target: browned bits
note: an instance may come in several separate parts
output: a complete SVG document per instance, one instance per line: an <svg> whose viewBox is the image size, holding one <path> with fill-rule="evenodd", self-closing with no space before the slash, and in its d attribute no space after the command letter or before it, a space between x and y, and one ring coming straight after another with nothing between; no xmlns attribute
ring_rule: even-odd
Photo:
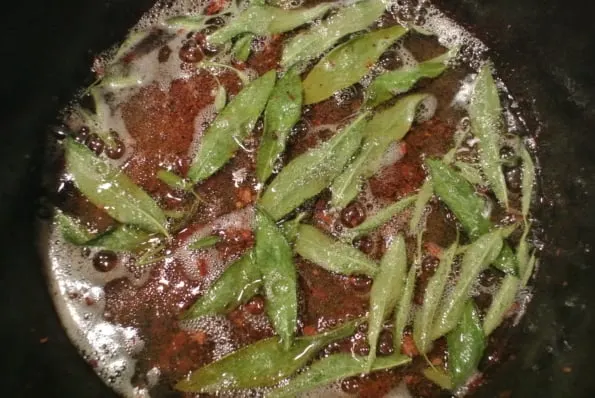
<svg viewBox="0 0 595 398"><path fill-rule="evenodd" d="M348 280L351 287L352 286L355 290L362 291L366 291L370 289L372 284L372 279L365 276L350 276Z"/></svg>
<svg viewBox="0 0 595 398"><path fill-rule="evenodd" d="M216 30L214 26L208 26L196 34L194 37L203 53L208 56L214 55L221 51L222 46L218 46L210 44L207 40L207 36L211 33Z"/></svg>
<svg viewBox="0 0 595 398"><path fill-rule="evenodd" d="M110 271L115 268L118 262L118 258L117 254L112 251L105 250L101 250L94 256L93 261L93 265L95 269L101 272L106 272Z"/></svg>
<svg viewBox="0 0 595 398"><path fill-rule="evenodd" d="M199 47L197 43L194 39L190 39L185 42L179 51L179 58L183 61L189 63L196 63L202 60L204 56Z"/></svg>
<svg viewBox="0 0 595 398"><path fill-rule="evenodd" d="M375 251L376 247L376 243L374 239L369 236L363 236L355 241L354 244L355 247L364 253L369 255L373 253Z"/></svg>
<svg viewBox="0 0 595 398"><path fill-rule="evenodd" d="M355 227L361 224L365 220L366 216L366 212L364 207L358 202L353 202L343 209L340 214L341 220L344 225L351 228Z"/></svg>
<svg viewBox="0 0 595 398"><path fill-rule="evenodd" d="M87 138L89 135L90 131L88 127L86 126L82 126L78 131L74 137L76 141L82 144L84 144L85 143Z"/></svg>
<svg viewBox="0 0 595 398"><path fill-rule="evenodd" d="M160 63L164 63L167 62L170 56L172 51L170 47L166 45L162 47L161 47L158 53L158 60Z"/></svg>
<svg viewBox="0 0 595 398"><path fill-rule="evenodd" d="M350 394L355 394L359 391L361 378L357 377L351 377L344 379L341 383L341 388L343 392Z"/></svg>
<svg viewBox="0 0 595 398"><path fill-rule="evenodd" d="M521 177L521 169L518 167L508 167L504 167L505 176L505 180L508 188L511 192L516 193L520 193L522 188Z"/></svg>
<svg viewBox="0 0 595 398"><path fill-rule="evenodd" d="M106 146L105 150L105 154L111 159L120 159L124 155L125 151L125 145L118 135L118 133L112 130L110 133L112 140L111 144Z"/></svg>
<svg viewBox="0 0 595 398"><path fill-rule="evenodd" d="M105 145L103 140L95 133L91 133L87 138L85 142L85 145L92 151L97 155L99 155L103 152Z"/></svg>
<svg viewBox="0 0 595 398"><path fill-rule="evenodd" d="M258 295L249 300L244 306L245 310L249 313L253 315L259 315L263 313L264 311L265 302L263 297L259 295Z"/></svg>
<svg viewBox="0 0 595 398"><path fill-rule="evenodd" d="M366 356L368 355L370 351L370 347L366 339L362 334L358 333L352 338L351 343L351 352L352 352L358 355Z"/></svg>
<svg viewBox="0 0 595 398"><path fill-rule="evenodd" d="M393 340L393 336L391 331L387 330L383 330L379 336L378 351L380 355L391 355L394 351Z"/></svg>

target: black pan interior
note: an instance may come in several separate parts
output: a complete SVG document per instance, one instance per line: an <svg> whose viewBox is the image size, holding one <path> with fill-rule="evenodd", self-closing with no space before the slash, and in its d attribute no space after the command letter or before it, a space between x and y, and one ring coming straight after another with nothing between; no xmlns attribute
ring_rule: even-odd
<svg viewBox="0 0 595 398"><path fill-rule="evenodd" d="M595 31L586 0L443 0L436 3L490 45L498 69L502 72L512 92L530 112L527 121L539 144L538 155L542 165L541 182L543 198L539 213L544 249L536 287L538 293L512 340L519 350L493 377L494 381L478 392L479 396L493 397L510 390L513 397L588 397L595 391L593 356L595 352L595 271L591 252L595 241ZM44 215L41 160L48 125L54 122L58 111L81 85L90 82L89 66L94 54L124 37L126 31L151 4L152 0L54 1L33 0L26 2L11 2L3 6L2 62L0 84L3 97L0 122L0 310L0 355L3 372L0 391L7 397L108 397L113 396L80 357L61 329L47 291L36 246L36 228L38 217Z"/></svg>

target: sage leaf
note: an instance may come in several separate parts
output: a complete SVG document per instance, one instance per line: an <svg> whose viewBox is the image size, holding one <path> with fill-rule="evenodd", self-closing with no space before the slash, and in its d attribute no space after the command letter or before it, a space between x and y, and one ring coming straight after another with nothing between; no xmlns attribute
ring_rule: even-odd
<svg viewBox="0 0 595 398"><path fill-rule="evenodd" d="M454 48L441 55L413 66L407 66L391 71L382 74L375 78L365 91L365 107L374 107L386 101L396 95L404 93L410 90L417 82L423 78L434 78L442 74L447 67L448 62L456 56L459 48Z"/></svg>
<svg viewBox="0 0 595 398"><path fill-rule="evenodd" d="M367 363L365 358L355 356L349 353L332 354L313 363L308 369L291 379L287 384L273 390L266 395L267 398L289 398L309 391L317 387L324 386L337 381L350 377L359 375L367 372ZM377 358L372 365L370 372L394 368L400 366L410 363L411 359L405 356L395 354Z"/></svg>
<svg viewBox="0 0 595 398"><path fill-rule="evenodd" d="M351 240L362 236L383 225L395 216L401 213L414 203L418 195L414 194L403 198L387 206L368 218L361 224L353 228L348 229L343 232L344 237Z"/></svg>
<svg viewBox="0 0 595 398"><path fill-rule="evenodd" d="M184 191L193 191L193 186L191 182L183 178L168 170L160 169L157 173L157 178L163 182L171 188Z"/></svg>
<svg viewBox="0 0 595 398"><path fill-rule="evenodd" d="M220 237L216 235L209 235L204 237L197 239L188 245L188 248L194 250L204 249L213 246L222 240L221 239Z"/></svg>
<svg viewBox="0 0 595 398"><path fill-rule="evenodd" d="M215 95L214 98L214 103L213 103L216 111L219 112L224 109L225 106L227 102L227 94L226 90L224 86L219 84L216 89Z"/></svg>
<svg viewBox="0 0 595 398"><path fill-rule="evenodd" d="M66 171L71 175L77 188L95 205L105 210L111 217L124 224L132 224L148 231L160 233L169 236L166 227L166 217L153 199L120 170L114 168L104 161L98 158L93 152L83 145L76 142L71 138L67 138L65 144Z"/></svg>
<svg viewBox="0 0 595 398"><path fill-rule="evenodd" d="M255 233L256 243L255 248L256 260L263 279L266 301L266 312L283 346L287 350L292 344L297 323L297 279L292 250L281 231L269 217L261 211L257 211Z"/></svg>
<svg viewBox="0 0 595 398"><path fill-rule="evenodd" d="M520 286L520 280L516 276L510 275L506 275L503 280L496 294L493 296L491 304L484 318L483 325L483 329L486 336L489 336L493 330L497 328L503 320L506 313L510 308L514 302Z"/></svg>
<svg viewBox="0 0 595 398"><path fill-rule="evenodd" d="M403 98L392 107L377 113L366 126L364 133L364 142L361 150L354 160L349 165L333 182L331 188L332 195L331 204L342 209L357 196L364 180L372 176L381 168L383 156L392 143L403 138L412 125L417 107L430 96L423 94L415 94Z"/></svg>
<svg viewBox="0 0 595 398"><path fill-rule="evenodd" d="M403 332L409 320L409 315L411 311L412 301L414 292L416 276L416 266L411 266L407 275L404 288L395 310L394 333L393 341L395 352L400 352L402 341Z"/></svg>
<svg viewBox="0 0 595 398"><path fill-rule="evenodd" d="M370 25L378 18L382 15L386 8L385 0L363 0L354 4L340 8L335 14L323 20L320 24L314 25L304 32L298 34L292 38L285 44L282 55L281 64L282 68L287 68L295 64L302 63L317 57L328 49L332 48L339 39L349 34L366 29Z"/></svg>
<svg viewBox="0 0 595 398"><path fill-rule="evenodd" d="M246 62L250 55L252 42L255 36L251 32L243 35L239 38L237 40L234 44L232 49L232 53L235 59L239 61Z"/></svg>
<svg viewBox="0 0 595 398"><path fill-rule="evenodd" d="M423 375L429 380L443 389L447 390L451 390L453 388L451 379L447 373L441 370L432 367L428 367L422 371Z"/></svg>
<svg viewBox="0 0 595 398"><path fill-rule="evenodd" d="M205 25L203 16L191 15L180 15L166 19L164 23L167 28L171 30L178 30L180 29L188 31L198 31L202 29Z"/></svg>
<svg viewBox="0 0 595 398"><path fill-rule="evenodd" d="M120 225L100 235L86 243L87 246L97 247L113 251L133 251L143 244L150 240L152 235L134 226L126 225Z"/></svg>
<svg viewBox="0 0 595 398"><path fill-rule="evenodd" d="M94 238L96 235L90 231L80 223L80 221L73 217L65 214L62 211L58 210L55 215L55 222L65 240L76 245L83 245Z"/></svg>
<svg viewBox="0 0 595 398"><path fill-rule="evenodd" d="M405 242L402 235L398 234L393 241L384 255L382 259L371 288L368 322L368 331L367 336L370 347L370 351L368 357L368 369L370 369L376 357L377 346L379 336L386 318L394 309L403 292L403 286L405 282L407 270L407 260ZM399 336L393 336L398 340Z"/></svg>
<svg viewBox="0 0 595 398"><path fill-rule="evenodd" d="M240 91L218 115L201 138L200 145L188 173L188 178L195 183L203 180L209 177L225 164L234 154L240 146L241 141L251 132L266 104L276 79L276 72L272 70L252 82Z"/></svg>
<svg viewBox="0 0 595 398"><path fill-rule="evenodd" d="M253 251L249 251L228 267L214 284L182 315L181 319L186 320L198 318L207 315L223 314L229 312L247 301L261 290L262 282L261 275L255 263Z"/></svg>
<svg viewBox="0 0 595 398"><path fill-rule="evenodd" d="M472 300L468 300L464 305L461 318L454 330L447 335L448 357L448 365L450 377L453 387L461 385L475 372L486 347L486 339L481 324L478 312Z"/></svg>
<svg viewBox="0 0 595 398"><path fill-rule="evenodd" d="M328 98L337 92L358 82L371 68L386 49L407 32L406 28L398 25L370 32L354 38L338 46L320 60L308 74L303 83L304 91L304 101L306 105L319 102Z"/></svg>
<svg viewBox="0 0 595 398"><path fill-rule="evenodd" d="M346 275L361 274L371 276L375 275L378 269L377 264L363 253L351 245L335 240L323 232L312 226L304 224L300 224L298 231L298 235L294 247L297 254L310 261L330 271Z"/></svg>
<svg viewBox="0 0 595 398"><path fill-rule="evenodd" d="M251 33L262 36L268 36L285 32L292 30L306 23L311 22L325 14L332 7L328 4L320 4L310 8L302 8L287 10L275 7L264 5L251 5L228 23L207 37L208 42L215 45L219 45L224 44L240 34L245 33Z"/></svg>
<svg viewBox="0 0 595 398"><path fill-rule="evenodd" d="M446 334L456 326L465 308L465 304L475 280L484 269L495 260L502 248L503 242L501 230L498 229L482 236L470 245L463 256L461 264L459 277L454 287L440 307L433 329L431 336L431 341Z"/></svg>
<svg viewBox="0 0 595 398"><path fill-rule="evenodd" d="M269 178L274 169L279 157L285 149L286 143L292 128L300 118L303 99L302 86L301 80L298 72L294 69L290 69L284 76L277 81L266 107L264 118L264 131L261 140L256 162L256 175L259 181L263 184Z"/></svg>
<svg viewBox="0 0 595 398"><path fill-rule="evenodd" d="M524 288L527 284L533 273L533 271L537 261L536 256L535 250L534 250L529 259L521 274L520 273L521 281L520 286Z"/></svg>
<svg viewBox="0 0 595 398"><path fill-rule="evenodd" d="M424 181L424 182L418 193L409 226L409 233L413 235L423 228L420 225L421 219L426 209L428 203L433 195L433 185L432 180L429 178Z"/></svg>
<svg viewBox="0 0 595 398"><path fill-rule="evenodd" d="M469 163L460 161L455 161L454 164L456 168L458 168L460 175L471 184L481 186L485 186L487 185L482 175L481 174L480 170L473 165Z"/></svg>
<svg viewBox="0 0 595 398"><path fill-rule="evenodd" d="M297 215L296 217L281 224L281 229L287 241L291 244L293 244L297 238L299 227L302 219L306 216L306 212L304 212Z"/></svg>
<svg viewBox="0 0 595 398"><path fill-rule="evenodd" d="M458 245L455 241L444 253L434 274L430 279L426 287L424 294L424 300L422 305L415 315L413 329L413 338L416 346L420 353L427 353L430 349L432 329L437 310L444 292L457 250Z"/></svg>
<svg viewBox="0 0 595 398"><path fill-rule="evenodd" d="M352 335L355 331L358 322L351 321L335 329L312 336L300 337L296 339L290 349L285 350L282 343L278 337L268 338L242 348L193 372L187 377L176 384L175 388L180 391L189 392L215 393L222 390L229 391L231 390L270 386L291 375L308 363L321 349L333 342Z"/></svg>
<svg viewBox="0 0 595 398"><path fill-rule="evenodd" d="M522 161L522 183L521 187L522 201L521 205L522 213L523 217L526 219L529 213L530 206L532 197L533 189L535 182L535 167L532 159L526 147L522 145L520 150L520 154Z"/></svg>
<svg viewBox="0 0 595 398"><path fill-rule="evenodd" d="M485 176L497 199L504 206L508 209L508 194L500 158L500 144L502 124L500 103L496 86L488 64L484 64L480 69L475 81L468 109L473 134L479 139L479 161Z"/></svg>
<svg viewBox="0 0 595 398"><path fill-rule="evenodd" d="M299 206L306 200L316 195L326 188L343 169L346 164L359 147L362 137L362 132L365 127L367 112L358 117L340 132L328 141L317 147L308 151L289 162L273 180L260 200L260 205L274 220L278 220Z"/></svg>

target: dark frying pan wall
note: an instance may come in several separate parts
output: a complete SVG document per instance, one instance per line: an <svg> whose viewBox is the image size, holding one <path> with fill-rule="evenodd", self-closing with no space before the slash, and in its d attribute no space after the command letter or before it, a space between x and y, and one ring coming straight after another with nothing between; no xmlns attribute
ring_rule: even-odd
<svg viewBox="0 0 595 398"><path fill-rule="evenodd" d="M532 131L538 132L539 156L543 166L543 206L540 212L546 245L537 285L538 294L513 340L521 348L516 359L508 362L479 395L490 397L503 390L513 390L513 397L592 396L594 385L595 324L593 306L595 302L595 273L589 251L595 242L595 64L595 32L583 0L442 0L443 8L474 31L493 48L498 68L503 71L509 86L525 107L538 113L541 121L526 120ZM41 169L39 159L42 154L45 129L61 106L87 78L93 53L117 41L150 4L150 0L83 1L79 0L14 2L3 7L2 60L0 86L3 97L0 122L0 301L0 355L2 373L0 387L3 397L110 397L110 392L84 363L61 330L48 295L35 246L35 225L39 202Z"/></svg>

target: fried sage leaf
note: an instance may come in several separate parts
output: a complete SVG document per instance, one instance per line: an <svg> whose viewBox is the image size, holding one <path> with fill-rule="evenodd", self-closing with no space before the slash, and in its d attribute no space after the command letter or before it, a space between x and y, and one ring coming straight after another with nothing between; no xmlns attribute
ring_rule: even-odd
<svg viewBox="0 0 595 398"><path fill-rule="evenodd" d="M251 132L266 104L275 82L276 72L272 70L252 82L236 95L230 102L218 115L202 136L199 148L195 156L188 173L188 178L195 183L203 180L209 177L225 164L240 147L241 141Z"/></svg>
<svg viewBox="0 0 595 398"><path fill-rule="evenodd" d="M168 29L178 31L176 30L182 29L188 31L198 31L205 27L204 16L191 15L182 15L169 18L163 22Z"/></svg>
<svg viewBox="0 0 595 398"><path fill-rule="evenodd" d="M304 91L304 101L306 105L317 103L330 97L335 93L356 83L367 73L386 49L407 32L406 28L398 25L370 32L354 38L338 46L320 60L308 74L303 83Z"/></svg>
<svg viewBox="0 0 595 398"><path fill-rule="evenodd" d="M292 128L300 118L303 99L302 84L299 74L296 69L290 69L283 77L278 80L267 104L264 117L264 131L261 140L256 162L256 175L259 181L263 184L269 178L273 171L276 163L279 157L285 149L286 142L288 138Z"/></svg>
<svg viewBox="0 0 595 398"><path fill-rule="evenodd" d="M120 225L87 242L85 245L115 251L133 251L150 239L152 235L134 226L128 225Z"/></svg>
<svg viewBox="0 0 595 398"><path fill-rule="evenodd" d="M242 348L193 372L186 378L178 382L174 388L184 392L196 392L213 393L223 390L227 391L231 390L270 386L282 379L290 376L309 362L322 348L333 342L349 336L353 334L359 321L351 321L337 328L317 335L297 338L289 350L285 350L278 337L268 338Z"/></svg>
<svg viewBox="0 0 595 398"><path fill-rule="evenodd" d="M493 227L492 223L483 215L485 204L481 198L476 194L473 186L458 173L442 161L434 159L427 159L426 163L434 182L434 191L447 206L455 215L465 231L469 235L471 239L475 239L491 230ZM517 274L518 270L517 262L513 252L509 245L505 243L501 253L492 265L496 268L508 274Z"/></svg>
<svg viewBox="0 0 595 398"><path fill-rule="evenodd" d="M58 210L55 215L55 222L65 240L76 245L83 245L94 238L96 235L90 231L80 223L80 221L73 217L65 214L61 211Z"/></svg>
<svg viewBox="0 0 595 398"><path fill-rule="evenodd" d="M413 235L420 231L424 226L420 226L421 220L428 204L433 195L433 184L431 178L427 178L424 182L422 186L419 190L412 215L410 220L409 227L409 233Z"/></svg>
<svg viewBox="0 0 595 398"><path fill-rule="evenodd" d="M446 334L456 326L465 308L465 303L467 300L473 284L481 271L495 260L503 246L502 230L498 229L482 236L470 245L463 256L460 269L459 277L454 287L440 307L437 318L436 318L431 336L431 341Z"/></svg>
<svg viewBox="0 0 595 398"><path fill-rule="evenodd" d="M330 271L347 275L358 274L362 274L371 276L375 275L378 269L377 264L363 253L354 247L341 241L336 241L325 233L310 225L300 224L298 231L298 235L294 247L296 253L308 260Z"/></svg>
<svg viewBox="0 0 595 398"><path fill-rule="evenodd" d="M267 398L288 398L304 393L317 387L324 386L337 381L350 377L359 375L368 371L366 359L349 353L336 353L315 362L306 370L290 380L289 383L273 390L267 394ZM381 370L390 369L410 363L411 359L405 356L396 354L389 355L391 356L380 357L376 359L369 370L373 372Z"/></svg>
<svg viewBox="0 0 595 398"><path fill-rule="evenodd" d="M403 138L410 128L414 120L417 107L430 96L423 94L415 94L403 98L390 108L377 113L366 126L364 133L364 143L361 150L355 159L349 165L342 174L334 180L331 187L332 195L331 205L341 208L344 207L356 197L364 180L375 174L381 167L382 159L390 144Z"/></svg>
<svg viewBox="0 0 595 398"><path fill-rule="evenodd" d="M251 5L228 23L207 37L208 42L215 45L220 45L226 43L236 36L243 33L252 33L257 35L266 36L290 31L323 15L332 7L328 4L320 4L310 8L302 8L287 10L275 7L264 5Z"/></svg>
<svg viewBox="0 0 595 398"><path fill-rule="evenodd" d="M455 329L447 335L448 357L448 368L453 387L463 384L475 371L484 352L486 345L486 339L482 329L478 311L472 300L468 300L464 305L461 318Z"/></svg>
<svg viewBox="0 0 595 398"><path fill-rule="evenodd" d="M434 78L442 74L447 67L448 62L456 56L459 48L454 48L439 56L420 63L412 67L408 66L384 73L374 79L371 84L367 87L365 94L365 107L374 107L382 103L396 95L407 92L422 78Z"/></svg>
<svg viewBox="0 0 595 398"><path fill-rule="evenodd" d="M520 286L520 280L516 276L510 275L506 275L503 280L497 292L493 297L492 302L489 307L483 322L483 329L486 336L490 335L494 329L500 325L506 313L514 303L516 295Z"/></svg>
<svg viewBox="0 0 595 398"><path fill-rule="evenodd" d="M394 310L397 303L403 292L403 286L405 282L407 270L407 260L405 242L403 237L400 233L395 238L382 258L378 271L374 279L370 293L370 300L368 322L368 331L367 336L370 347L370 351L368 357L368 369L371 369L372 365L375 360L379 335L382 330L385 319Z"/></svg>
<svg viewBox="0 0 595 398"><path fill-rule="evenodd" d="M437 369L432 367L427 367L422 372L425 377L443 389L447 390L451 390L453 386L452 387L452 382L449 375L441 369Z"/></svg>
<svg viewBox="0 0 595 398"><path fill-rule="evenodd" d="M306 200L316 195L328 186L331 182L342 170L351 157L359 147L362 137L362 132L365 126L367 113L363 113L340 132L328 141L317 147L308 151L289 162L273 180L261 198L260 205L274 220L278 220L296 208Z"/></svg>
<svg viewBox="0 0 595 398"><path fill-rule="evenodd" d="M522 145L520 150L520 154L522 161L522 214L525 219L527 218L529 211L532 197L533 189L535 182L535 167L531 156L526 147Z"/></svg>
<svg viewBox="0 0 595 398"><path fill-rule="evenodd" d="M284 47L281 62L282 67L287 68L295 64L304 62L317 57L332 47L341 38L349 34L365 29L381 16L386 8L385 0L363 0L354 4L340 8L337 12L321 22L320 24L314 25L306 32L300 33L288 41Z"/></svg>
<svg viewBox="0 0 595 398"><path fill-rule="evenodd" d="M248 59L250 55L252 42L255 36L254 34L248 33L243 35L239 38L237 40L234 44L232 50L233 55L236 60L244 62Z"/></svg>
<svg viewBox="0 0 595 398"><path fill-rule="evenodd" d="M473 134L479 139L479 160L485 176L496 197L501 204L508 208L508 194L500 158L500 144L502 124L501 108L497 89L489 65L485 64L480 70L476 78L468 110Z"/></svg>
<svg viewBox="0 0 595 398"><path fill-rule="evenodd" d="M206 315L210 315L226 313L246 302L252 297L260 291L262 284L261 274L256 265L253 252L249 251L228 267L214 284L210 287L206 293L202 296L182 315L181 319L185 320L198 318Z"/></svg>
<svg viewBox="0 0 595 398"><path fill-rule="evenodd" d="M395 309L394 322L394 337L393 341L395 352L399 352L402 344L404 330L409 320L409 315L411 311L412 301L415 287L416 271L416 266L414 265L409 269L401 297L400 298Z"/></svg>
<svg viewBox="0 0 595 398"><path fill-rule="evenodd" d="M416 201L417 195L415 194L403 198L396 202L391 204L380 210L375 214L369 217L361 224L353 228L348 229L344 231L343 236L351 240L366 234L383 225L395 216L403 212Z"/></svg>
<svg viewBox="0 0 595 398"><path fill-rule="evenodd" d="M191 182L187 180L168 170L160 169L157 173L157 178L166 184L171 188L186 191L193 191L193 186Z"/></svg>
<svg viewBox="0 0 595 398"><path fill-rule="evenodd" d="M217 243L221 241L220 237L216 235L209 235L198 239L194 241L188 245L188 248L191 249L195 250L202 249L214 246Z"/></svg>
<svg viewBox="0 0 595 398"><path fill-rule="evenodd" d="M71 138L67 138L65 144L66 171L71 175L77 188L95 205L103 209L112 217L121 223L135 225L147 231L161 233L168 236L166 228L166 218L163 212L152 198L121 171L111 166L96 156L93 152L83 145L76 142Z"/></svg>
<svg viewBox="0 0 595 398"><path fill-rule="evenodd" d="M257 264L263 279L266 301L266 312L284 348L289 349L293 341L297 320L297 277L293 259L292 249L281 231L269 217L261 211L257 210L255 234L256 241L255 250Z"/></svg>
<svg viewBox="0 0 595 398"><path fill-rule="evenodd" d="M457 250L458 244L454 243L444 252L437 269L427 284L424 294L424 300L420 309L416 312L414 320L413 333L414 342L419 352L424 353L429 352L431 340L430 336L440 301L443 295Z"/></svg>

